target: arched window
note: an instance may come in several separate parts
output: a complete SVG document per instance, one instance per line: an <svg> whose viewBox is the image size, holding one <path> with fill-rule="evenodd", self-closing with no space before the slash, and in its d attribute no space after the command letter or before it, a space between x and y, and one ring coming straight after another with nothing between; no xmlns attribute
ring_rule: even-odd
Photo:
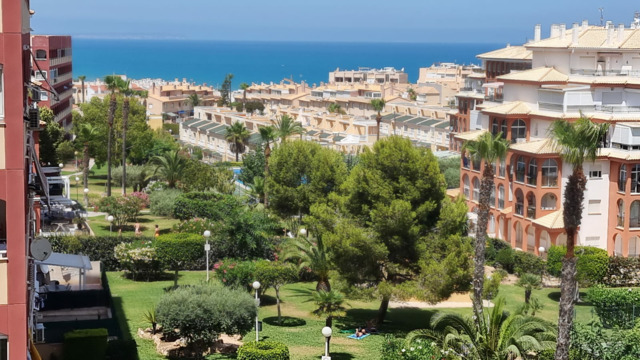
<svg viewBox="0 0 640 360"><path fill-rule="evenodd" d="M477 177L474 177L473 180L473 193L472 200L477 201L479 200L480 188L480 182Z"/></svg>
<svg viewBox="0 0 640 360"><path fill-rule="evenodd" d="M541 204L541 209L544 210L555 210L556 208L556 198L555 194L551 193L547 193L542 197Z"/></svg>
<svg viewBox="0 0 640 360"><path fill-rule="evenodd" d="M464 175L463 180L463 192L466 198L469 199L470 193L470 184L469 179L467 175Z"/></svg>
<svg viewBox="0 0 640 360"><path fill-rule="evenodd" d="M519 189L517 189L515 195L516 200L515 209L516 214L522 216L524 215L524 197L522 191Z"/></svg>
<svg viewBox="0 0 640 360"><path fill-rule="evenodd" d="M614 256L622 256L622 238L620 234L617 234L615 238L614 239Z"/></svg>
<svg viewBox="0 0 640 360"><path fill-rule="evenodd" d="M636 228L640 227L640 200L636 200L631 203L630 212L630 222L629 227L632 228Z"/></svg>
<svg viewBox="0 0 640 360"><path fill-rule="evenodd" d="M499 169L498 176L504 178L506 174L506 163L504 159L500 160L498 161L500 161L499 165Z"/></svg>
<svg viewBox="0 0 640 360"><path fill-rule="evenodd" d="M536 200L535 196L533 192L529 192L527 195L527 218L530 218L535 219L536 215Z"/></svg>
<svg viewBox="0 0 640 360"><path fill-rule="evenodd" d="M624 201L621 199L619 200L618 201L618 205L617 222L617 226L622 227L624 227L625 213Z"/></svg>
<svg viewBox="0 0 640 360"><path fill-rule="evenodd" d="M499 132L499 127L498 120L494 118L492 121L492 126L491 131L494 136L498 134Z"/></svg>
<svg viewBox="0 0 640 360"><path fill-rule="evenodd" d="M530 185L536 185L537 177L537 166L536 159L531 159L529 163L529 165L527 175L527 183Z"/></svg>
<svg viewBox="0 0 640 360"><path fill-rule="evenodd" d="M519 182L524 182L525 176L525 161L523 156L519 156L517 159L516 168L516 181Z"/></svg>
<svg viewBox="0 0 640 360"><path fill-rule="evenodd" d="M519 221L517 224L516 222L516 230L515 228L516 236L516 247L520 249L523 249L523 230L522 226Z"/></svg>
<svg viewBox="0 0 640 360"><path fill-rule="evenodd" d="M502 136L505 140L507 137L507 123L506 119L501 121L501 128Z"/></svg>
<svg viewBox="0 0 640 360"><path fill-rule="evenodd" d="M505 201L505 189L503 185L499 185L498 190L498 209L504 209Z"/></svg>
<svg viewBox="0 0 640 360"><path fill-rule="evenodd" d="M493 214L490 214L489 218L488 231L489 234L494 234L495 237L495 218Z"/></svg>
<svg viewBox="0 0 640 360"><path fill-rule="evenodd" d="M542 168L542 187L556 187L558 179L558 167L556 161L553 159L548 159L543 162Z"/></svg>
<svg viewBox="0 0 640 360"><path fill-rule="evenodd" d="M619 174L618 183L618 187L619 191L624 192L626 191L626 185L627 171L626 164L623 164L620 169Z"/></svg>
<svg viewBox="0 0 640 360"><path fill-rule="evenodd" d="M513 123L511 127L511 137L512 143L516 143L518 139L525 139L526 137L526 127L525 123L522 119L518 119L513 122Z"/></svg>
<svg viewBox="0 0 640 360"><path fill-rule="evenodd" d="M631 169L630 178L631 176L631 193L640 193L640 164L635 164Z"/></svg>
<svg viewBox="0 0 640 360"><path fill-rule="evenodd" d="M495 187L492 187L490 197L490 207L494 207L495 209L496 195L496 191Z"/></svg>
<svg viewBox="0 0 640 360"><path fill-rule="evenodd" d="M638 236L634 236L629 239L629 242L628 246L629 248L628 257L637 257L639 256L640 248L640 239Z"/></svg>
<svg viewBox="0 0 640 360"><path fill-rule="evenodd" d="M532 253L535 252L535 231L532 225L527 228L527 251Z"/></svg>

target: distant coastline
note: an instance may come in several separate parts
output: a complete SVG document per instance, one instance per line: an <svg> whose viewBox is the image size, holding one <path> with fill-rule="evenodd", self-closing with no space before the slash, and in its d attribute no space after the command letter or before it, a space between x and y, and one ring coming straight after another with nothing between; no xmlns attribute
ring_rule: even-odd
<svg viewBox="0 0 640 360"><path fill-rule="evenodd" d="M328 73L338 67L342 69L352 69L360 67L378 67L392 66L400 69L404 67L412 83L418 79L419 68L429 66L435 62L480 63L475 56L480 53L500 48L504 44L416 43L324 42L277 42L235 41L135 39L104 39L78 38L73 40L73 76L86 75L89 81L110 74L125 74L132 78L162 78L168 80L185 78L189 81L214 85L220 84L226 73L234 73L233 87L237 88L241 82L278 82L286 77L298 82L303 80L312 85L327 81Z"/></svg>

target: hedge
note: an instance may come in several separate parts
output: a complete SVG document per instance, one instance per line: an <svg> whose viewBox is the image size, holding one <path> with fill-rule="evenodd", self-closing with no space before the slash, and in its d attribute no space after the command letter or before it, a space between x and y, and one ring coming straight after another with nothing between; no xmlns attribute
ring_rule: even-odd
<svg viewBox="0 0 640 360"><path fill-rule="evenodd" d="M49 237L53 251L68 254L82 254L88 256L91 261L101 261L103 271L116 271L121 269L118 261L115 256L114 249L119 243L130 243L136 241L152 241L154 238L144 237L129 237L107 236L99 236L95 237L89 236L64 236L60 237Z"/></svg>
<svg viewBox="0 0 640 360"><path fill-rule="evenodd" d="M101 328L97 329L92 329L76 330L69 332L64 335L64 339L63 352L65 360L104 360L106 356L108 332L107 329Z"/></svg>
<svg viewBox="0 0 640 360"><path fill-rule="evenodd" d="M603 282L607 274L609 267L609 259L607 251L602 249L586 246L575 246L575 254L577 258L577 279L582 286L587 286ZM562 260L566 254L566 246L552 246L549 250L547 261L547 272L551 275L561 277Z"/></svg>
<svg viewBox="0 0 640 360"><path fill-rule="evenodd" d="M240 202L234 195L223 195L215 193L205 192L200 192L196 193L188 193L180 195L175 201L174 210L174 217L181 220L185 220L195 218L205 218L213 220L222 220L228 217L233 210L241 206Z"/></svg>
<svg viewBox="0 0 640 360"><path fill-rule="evenodd" d="M237 352L237 360L289 360L290 358L288 347L284 343L266 340L268 341L254 342L250 342L246 343L239 348Z"/></svg>
<svg viewBox="0 0 640 360"><path fill-rule="evenodd" d="M587 295L602 323L607 328L617 327L629 329L633 327L637 318L640 317L640 289L622 288L607 288L602 285L596 285L588 290Z"/></svg>

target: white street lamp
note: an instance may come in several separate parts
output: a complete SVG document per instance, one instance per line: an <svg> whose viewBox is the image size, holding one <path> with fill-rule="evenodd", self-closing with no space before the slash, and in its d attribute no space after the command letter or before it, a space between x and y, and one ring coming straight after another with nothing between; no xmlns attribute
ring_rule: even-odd
<svg viewBox="0 0 640 360"><path fill-rule="evenodd" d="M540 254L543 254L546 250L544 246L540 246L539 249L538 248Z"/></svg>
<svg viewBox="0 0 640 360"><path fill-rule="evenodd" d="M322 330L322 334L325 338L325 354L323 358L323 360L330 360L329 351L329 340L332 335L332 329L329 327L325 326Z"/></svg>
<svg viewBox="0 0 640 360"><path fill-rule="evenodd" d="M108 215L107 220L109 221L110 225L110 237L112 234L112 226L114 219L115 218L111 215Z"/></svg>
<svg viewBox="0 0 640 360"><path fill-rule="evenodd" d="M60 169L64 168L64 164L62 163L59 164Z"/></svg>
<svg viewBox="0 0 640 360"><path fill-rule="evenodd" d="M75 176L76 186L76 201L80 200L79 199L78 194L78 183L80 179L78 176Z"/></svg>
<svg viewBox="0 0 640 360"><path fill-rule="evenodd" d="M83 193L84 191L85 199L85 208L88 208L88 196L89 190L88 188L84 188Z"/></svg>
<svg viewBox="0 0 640 360"><path fill-rule="evenodd" d="M211 233L209 230L205 230L203 234L203 237L204 235L206 241L204 249L205 249L206 255L206 279L208 283L209 281L209 256L210 248L209 239L211 235Z"/></svg>
<svg viewBox="0 0 640 360"><path fill-rule="evenodd" d="M257 307L258 309L259 308L260 302L258 295L258 291L261 285L259 281L254 281L252 285L253 289L255 289L255 298ZM258 310L257 308L256 314L255 331L256 329L256 342L260 341L259 340L259 323Z"/></svg>
<svg viewBox="0 0 640 360"><path fill-rule="evenodd" d="M546 250L544 246L540 246L538 249L540 258L541 257L543 257ZM541 283L544 288L544 282L543 284L544 278L543 280L544 274L544 266L541 272Z"/></svg>

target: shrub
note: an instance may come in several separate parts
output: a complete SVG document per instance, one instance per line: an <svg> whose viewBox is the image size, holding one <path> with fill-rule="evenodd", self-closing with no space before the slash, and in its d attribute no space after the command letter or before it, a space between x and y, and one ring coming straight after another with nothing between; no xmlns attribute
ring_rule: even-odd
<svg viewBox="0 0 640 360"><path fill-rule="evenodd" d="M607 275L609 268L609 259L607 251L599 248L584 246L577 246L575 249L575 254L577 258L577 280L583 286L589 286L593 284L602 283ZM566 254L566 247L562 246L552 246L549 250L547 265L547 271L554 276L561 276L562 260Z"/></svg>
<svg viewBox="0 0 640 360"><path fill-rule="evenodd" d="M175 204L176 200L182 193L182 191L178 189L166 189L162 190L153 191L149 196L149 202L150 210L153 215L171 217L174 215Z"/></svg>
<svg viewBox="0 0 640 360"><path fill-rule="evenodd" d="M143 192L134 192L129 195L130 196L139 198L143 207L148 208L150 204L149 199L149 195Z"/></svg>
<svg viewBox="0 0 640 360"><path fill-rule="evenodd" d="M223 284L229 287L242 288L248 291L252 290L251 284L256 280L255 275L256 261L241 261L234 259L226 259L218 262L213 265L214 271L214 276ZM261 287L259 291L263 292L265 291L265 287Z"/></svg>
<svg viewBox="0 0 640 360"><path fill-rule="evenodd" d="M163 130L169 132L169 130L171 130L171 134L174 135L178 135L179 133L179 124L169 123L164 123L163 126Z"/></svg>
<svg viewBox="0 0 640 360"><path fill-rule="evenodd" d="M233 209L240 207L241 203L235 196L229 195L222 195L214 193L186 193L176 198L174 209L174 217L181 220L185 220L197 217L200 218L205 218L213 220L218 220L227 219Z"/></svg>
<svg viewBox="0 0 640 360"><path fill-rule="evenodd" d="M204 286L182 287L163 295L156 308L157 319L166 335L171 336L175 335L186 338L189 343L198 342L206 344L216 339L220 333L233 334L244 334L250 331L253 327L256 314L256 305L252 296L242 290L232 289L215 285Z"/></svg>
<svg viewBox="0 0 640 360"><path fill-rule="evenodd" d="M635 287L640 286L640 258L631 258L616 256L609 258L609 262L606 275L603 281L606 285L615 287L624 286L626 287L631 286Z"/></svg>
<svg viewBox="0 0 640 360"><path fill-rule="evenodd" d="M499 239L493 238L488 238L487 243L485 255L486 262L490 264L493 263L496 259L497 254L500 250L505 249L511 249L510 244L505 241Z"/></svg>
<svg viewBox="0 0 640 360"><path fill-rule="evenodd" d="M106 355L108 333L107 329L100 328L98 329L92 329L74 330L64 334L64 344L63 351L65 360L104 360Z"/></svg>
<svg viewBox="0 0 640 360"><path fill-rule="evenodd" d="M268 341L254 342L248 342L239 347L237 354L237 360L289 360L290 358L288 347L284 343L266 340Z"/></svg>
<svg viewBox="0 0 640 360"><path fill-rule="evenodd" d="M499 267L505 270L510 273L513 273L515 251L509 247L510 248L504 248L498 251L495 256L495 264Z"/></svg>
<svg viewBox="0 0 640 360"><path fill-rule="evenodd" d="M128 243L136 241L145 242L151 242L153 238L138 237L82 236L65 236L61 237L52 237L48 239L51 241L53 251L56 252L71 254L82 254L88 256L91 261L101 261L101 266L104 271L115 271L120 270L120 264L115 255L114 248L121 243Z"/></svg>
<svg viewBox="0 0 640 360"><path fill-rule="evenodd" d="M396 338L392 335L386 335L381 348L381 360L412 360L435 359L441 359L435 355L437 355L437 351L432 347L430 343L419 339L407 344L405 340L401 338Z"/></svg>
<svg viewBox="0 0 640 360"><path fill-rule="evenodd" d="M180 233L203 234L205 230L213 230L217 223L207 219L197 218L187 220L173 226L173 231Z"/></svg>
<svg viewBox="0 0 640 360"><path fill-rule="evenodd" d="M616 326L623 328L630 328L634 325L636 316L635 315L636 311L640 311L640 289L607 288L602 285L596 285L588 290L588 298L594 307L596 313L604 326L610 328Z"/></svg>
<svg viewBox="0 0 640 360"><path fill-rule="evenodd" d="M114 197L114 196L102 198L98 204L99 211L112 215L114 218L114 222L117 227L121 227L128 222L135 221L143 207L142 201L139 197L128 195L129 196Z"/></svg>
<svg viewBox="0 0 640 360"><path fill-rule="evenodd" d="M545 264L543 259L531 253L523 251L515 251L514 256L514 272L520 276L526 273L529 273L538 275L542 274L545 267Z"/></svg>
<svg viewBox="0 0 640 360"><path fill-rule="evenodd" d="M216 258L260 259L273 259L275 254L275 248L278 240L277 236L280 229L280 225L278 221L265 212L243 208L236 208L230 212L228 216L222 221L218 221L213 233L212 249Z"/></svg>
<svg viewBox="0 0 640 360"><path fill-rule="evenodd" d="M127 173L127 177L126 182L127 187L133 187L134 191L141 191L145 187L146 187L149 181L149 176L153 173L148 167L141 165L128 165L126 169ZM116 186L122 186L122 167L116 167L112 169L112 179Z"/></svg>
<svg viewBox="0 0 640 360"><path fill-rule="evenodd" d="M139 247L131 243L122 243L118 245L114 249L116 259L120 262L120 269L125 270L125 274L133 280L144 280L148 281L158 279L163 272L162 265L156 254L155 248L145 246L143 247Z"/></svg>
<svg viewBox="0 0 640 360"><path fill-rule="evenodd" d="M245 105L245 109L248 113L252 113L257 110L261 113L263 112L265 108L263 103L258 101L247 101Z"/></svg>
<svg viewBox="0 0 640 360"><path fill-rule="evenodd" d="M156 237L155 246L156 252L159 259L165 266L171 270L175 271L175 280L174 284L177 286L178 270L187 270L202 269L205 258L205 254L204 247L205 241L202 235L190 234L167 234Z"/></svg>

